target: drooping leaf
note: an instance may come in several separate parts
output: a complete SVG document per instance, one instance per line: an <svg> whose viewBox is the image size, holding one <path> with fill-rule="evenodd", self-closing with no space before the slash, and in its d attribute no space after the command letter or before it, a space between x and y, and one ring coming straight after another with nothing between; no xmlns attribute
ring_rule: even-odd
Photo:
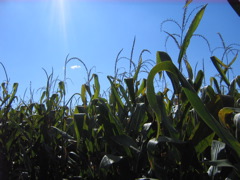
<svg viewBox="0 0 240 180"><path fill-rule="evenodd" d="M210 164L213 165L209 168L208 172L209 176L214 177L219 171L217 164L218 165L219 165L219 161L223 166L223 164L227 165L226 160L221 160L223 159L225 155L224 154L224 150L226 146L226 144L222 142L214 140L212 141L211 152L211 159ZM209 162L210 161L206 162L209 163Z"/></svg>
<svg viewBox="0 0 240 180"><path fill-rule="evenodd" d="M216 90L218 94L221 94L221 91L217 81L214 77L211 77L210 79L211 85L213 83Z"/></svg>
<svg viewBox="0 0 240 180"><path fill-rule="evenodd" d="M228 116L234 112L234 108L226 107L222 108L218 113L218 116L220 121L223 125L224 126L229 129L230 129L229 122L227 122L228 118Z"/></svg>
<svg viewBox="0 0 240 180"><path fill-rule="evenodd" d="M157 54L157 63L168 61L172 62L171 58L170 57L167 53L162 51L158 51ZM172 83L172 85L174 89L174 93L177 94L179 93L179 82L175 76L168 72L167 73L167 74L169 77ZM162 71L161 71L159 73L158 71L160 78L162 75Z"/></svg>
<svg viewBox="0 0 240 180"><path fill-rule="evenodd" d="M107 168L111 166L112 165L117 163L123 159L123 156L117 156L109 154L106 155L105 154L100 163L100 166L98 167L103 168Z"/></svg>
<svg viewBox="0 0 240 180"><path fill-rule="evenodd" d="M154 111L157 118L158 124L158 125L160 129L161 115L161 109L159 109L157 101L155 95L153 83L154 76L160 71L164 70L172 73L178 78L182 85L182 87L189 101L195 110L201 118L218 136L233 149L235 150L239 157L240 157L240 153L239 149L240 147L240 143L224 128L221 125L208 111L208 110L203 103L196 92L193 88L187 81L181 73L174 65L173 63L169 61L170 62L164 62L160 63L153 67L149 74L147 82L147 95L149 103L151 107ZM158 132L161 132L159 128Z"/></svg>
<svg viewBox="0 0 240 180"><path fill-rule="evenodd" d="M237 91L236 87L238 82L240 78L240 76L238 76L232 80L230 85L228 95L233 96L234 96L234 95Z"/></svg>
<svg viewBox="0 0 240 180"><path fill-rule="evenodd" d="M225 74L223 69L220 67L219 62L220 61L217 57L213 56L212 55L211 59L215 67L221 76L221 77L228 86L230 86L230 83L226 76L226 74Z"/></svg>
<svg viewBox="0 0 240 180"><path fill-rule="evenodd" d="M173 65L171 61L166 61L164 62L159 63L154 67L153 67L151 71L149 73L147 80L147 96L149 103L150 106L153 110L155 112L157 124L157 137L162 134L161 129L161 123L163 123L171 135L172 137L176 137L176 132L170 123L168 118L166 115L166 111L165 106L163 100L163 95L160 95L158 99L156 97L154 89L153 81L156 74L162 70L171 69Z"/></svg>

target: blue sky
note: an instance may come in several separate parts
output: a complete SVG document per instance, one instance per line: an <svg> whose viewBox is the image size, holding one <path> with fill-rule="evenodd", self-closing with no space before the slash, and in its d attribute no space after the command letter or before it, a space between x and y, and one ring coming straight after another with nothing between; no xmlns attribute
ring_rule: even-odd
<svg viewBox="0 0 240 180"><path fill-rule="evenodd" d="M166 35L160 28L161 22L167 19L173 19L181 23L183 11L184 1L125 1L92 1L70 0L19 0L6 0L0 2L0 60L4 65L10 78L10 86L15 82L19 82L19 95L22 96L24 91L30 87L30 83L35 92L39 93L38 89L46 85L46 77L42 67L50 74L53 67L54 70L54 77L63 80L64 64L66 56L73 57L77 57L84 61L89 69L93 67L92 72L98 73L102 89L106 89L110 86L106 75L114 75L114 65L117 54L123 48L121 56L130 57L131 49L134 37L136 37L134 53L134 62L137 63L140 52L144 49L148 49L151 53L145 53L142 59L151 59L155 61L155 55L157 50L166 51L165 42ZM222 0L220 1L207 1L192 3L189 7L189 12L194 8L200 5L208 4L206 11L196 33L201 34L207 38L212 48L222 46L221 41L217 33L221 33L227 45L234 43L240 43L239 28L240 30L240 19L228 3L227 1ZM208 76L206 80L209 84L209 77L215 75L214 67L209 59L211 55L204 40L200 38L194 37L187 51L190 63L194 67L198 63L197 69L201 69L203 58L205 62L205 72ZM86 79L86 73L82 65L77 61L71 61L67 67L67 77L72 79L68 81L68 94L69 96L76 92L80 92L81 84L85 83ZM177 62L178 50L172 40L168 40L167 50L175 63ZM173 33L179 33L180 31L174 23L167 22L163 26L164 30ZM234 65L233 71L235 76L240 74L240 63L238 58ZM124 67L128 70L128 63L125 59L119 62L119 67ZM0 82L6 81L4 72L1 68L0 73ZM221 58L222 51L216 50L213 55ZM29 90L25 96L29 97ZM239 49L239 46L233 46Z"/></svg>

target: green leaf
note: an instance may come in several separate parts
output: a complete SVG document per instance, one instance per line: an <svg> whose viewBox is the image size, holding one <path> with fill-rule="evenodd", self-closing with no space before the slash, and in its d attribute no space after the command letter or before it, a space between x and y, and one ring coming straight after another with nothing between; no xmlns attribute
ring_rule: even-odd
<svg viewBox="0 0 240 180"><path fill-rule="evenodd" d="M181 62L184 55L185 54L190 42L190 40L198 26L201 20L204 13L205 9L207 5L206 5L204 6L202 7L204 8L201 8L194 18L189 28L185 37L182 45L180 51L179 55L178 60L179 65L181 65Z"/></svg>
<svg viewBox="0 0 240 180"><path fill-rule="evenodd" d="M102 98L98 98L99 102L98 100L99 111L101 112L100 117L102 117L102 122L106 131L107 136L110 137L113 135L116 135L123 134L123 129L122 125L120 121L115 115L113 111L111 109L109 105L110 104L107 104L106 100Z"/></svg>
<svg viewBox="0 0 240 180"><path fill-rule="evenodd" d="M238 56L238 53L237 53L231 62L228 64L226 69L229 69L231 66L236 60Z"/></svg>
<svg viewBox="0 0 240 180"><path fill-rule="evenodd" d="M190 80L193 80L193 73L192 68L188 61L186 60L184 60L188 74Z"/></svg>
<svg viewBox="0 0 240 180"><path fill-rule="evenodd" d="M86 88L84 84L81 86L81 94L80 94L82 101L84 105L87 105L86 90Z"/></svg>
<svg viewBox="0 0 240 180"><path fill-rule="evenodd" d="M132 78L128 78L123 80L125 81L125 82L127 86L130 98L132 103L135 104L135 98L134 83L134 79Z"/></svg>
<svg viewBox="0 0 240 180"><path fill-rule="evenodd" d="M221 77L228 86L230 86L230 83L225 74L223 69L219 66L219 61L220 61L217 57L213 56L212 55L211 59L215 67L221 76Z"/></svg>
<svg viewBox="0 0 240 180"><path fill-rule="evenodd" d="M211 77L210 79L211 85L213 83L216 90L218 94L221 94L221 91L217 81L214 77Z"/></svg>
<svg viewBox="0 0 240 180"><path fill-rule="evenodd" d="M203 71L199 70L201 71L198 71L196 78L194 82L194 88L197 93L199 90L200 90L204 76L204 75Z"/></svg>
<svg viewBox="0 0 240 180"><path fill-rule="evenodd" d="M158 51L157 54L157 63L168 61L172 62L172 60L169 55L165 52L161 51ZM179 93L179 82L175 76L168 72L167 73L167 74L169 77L172 83L172 85L174 89L174 93L177 94ZM162 75L162 71L161 71L159 73L158 71L160 78Z"/></svg>
<svg viewBox="0 0 240 180"><path fill-rule="evenodd" d="M14 83L13 85L13 89L11 95L7 106L11 106L12 103L15 98L17 98L16 95L18 87L18 83Z"/></svg>
<svg viewBox="0 0 240 180"><path fill-rule="evenodd" d="M98 77L96 74L93 74L94 80L94 94L93 99L95 99L99 97L100 91L100 85Z"/></svg>
<svg viewBox="0 0 240 180"><path fill-rule="evenodd" d="M136 96L139 96L141 93L142 95L145 94L146 88L146 79L143 79L141 84L137 92Z"/></svg>
<svg viewBox="0 0 240 180"><path fill-rule="evenodd" d="M181 161L181 164L182 168L186 168L190 165L196 166L197 167L198 162L194 148L191 143L178 140L179 139L173 139L165 136L161 136L157 138L155 138L150 140L147 145L147 149L149 160L151 165L151 169L155 171L155 173L158 173L166 168L160 166L169 166L167 165L171 160L173 164L174 163ZM173 145L174 146L169 146L169 145Z"/></svg>
<svg viewBox="0 0 240 180"><path fill-rule="evenodd" d="M195 148L197 155L199 155L204 152L204 149L205 151L207 147L211 146L212 141L215 135L215 133L212 133L206 137L199 142L195 147Z"/></svg>
<svg viewBox="0 0 240 180"><path fill-rule="evenodd" d="M111 137L111 139L120 145L130 148L138 152L140 152L138 148L137 144L130 136L124 135L117 135L119 136L115 136Z"/></svg>
<svg viewBox="0 0 240 180"><path fill-rule="evenodd" d="M124 106L122 101L118 93L115 85L112 81L109 75L108 77L107 77L111 84L111 90L114 96L116 101L121 109L123 109Z"/></svg>
<svg viewBox="0 0 240 180"><path fill-rule="evenodd" d="M161 51L157 51L156 54L156 64L163 62L163 59L167 59L168 58L164 55L167 53ZM161 71L162 72L158 72L159 76L159 78L163 78L162 77L163 72ZM164 58L165 57L167 58Z"/></svg>
<svg viewBox="0 0 240 180"><path fill-rule="evenodd" d="M234 78L234 80L232 80L230 85L228 95L233 96L234 96L235 93L238 92L236 88L238 81L239 83L240 77L240 76L236 76L238 77Z"/></svg>
<svg viewBox="0 0 240 180"><path fill-rule="evenodd" d="M52 133L55 133L53 135L56 133L58 133L62 136L60 137L64 137L63 138L68 140L69 139L74 139L72 136L58 128L54 126L51 126Z"/></svg>
<svg viewBox="0 0 240 180"><path fill-rule="evenodd" d="M146 117L146 111L145 107L146 109L145 103L137 103L135 108L133 112L129 123L128 128L127 128L129 133L131 132L135 134L136 136L139 132L139 130L141 123L142 125Z"/></svg>
<svg viewBox="0 0 240 180"><path fill-rule="evenodd" d="M15 128L18 128L16 130L12 132L9 138L7 138L6 147L8 153L11 147L14 143L13 142L21 135L21 131L17 125L16 126Z"/></svg>
<svg viewBox="0 0 240 180"><path fill-rule="evenodd" d="M170 124L168 119L166 116L166 111L165 106L163 100L163 95L160 95L158 99L158 101L155 94L153 82L155 75L159 72L163 70L169 69L173 69L175 67L172 63L171 61L166 61L164 62L159 63L154 67L153 67L151 71L149 73L147 80L147 96L149 103L150 106L153 110L156 116L157 126L157 137L162 134L160 125L162 121L163 122L171 135L171 137L176 137L176 133L173 129L173 128Z"/></svg>
<svg viewBox="0 0 240 180"><path fill-rule="evenodd" d="M142 59L141 57L138 63L138 65L136 69L133 77L133 79L134 83L137 79L142 65Z"/></svg>
<svg viewBox="0 0 240 180"><path fill-rule="evenodd" d="M66 93L64 81L60 81L58 85L59 87L60 93L61 95L65 95Z"/></svg>
<svg viewBox="0 0 240 180"><path fill-rule="evenodd" d="M209 127L225 142L232 148L236 151L239 157L240 157L240 153L239 149L240 147L240 143L224 128L221 125L208 111L200 99L194 91L188 87L184 87L183 89L191 104L194 108L198 114Z"/></svg>
<svg viewBox="0 0 240 180"><path fill-rule="evenodd" d="M85 118L85 113L76 113L78 114L74 114L74 128L76 135L77 141L77 145L79 148L80 142L80 138L82 137L84 128L84 120L85 122L84 118L85 120L84 116Z"/></svg>
<svg viewBox="0 0 240 180"><path fill-rule="evenodd" d="M161 132L160 128L161 116L161 110L158 106L158 104L155 95L153 83L154 76L160 71L161 71L165 70L174 74L178 78L182 85L182 87L187 97L187 98L195 110L201 118L219 137L227 144L233 149L235 150L239 157L240 157L240 143L231 135L229 131L222 127L220 123L210 114L208 110L203 103L196 92L193 88L187 81L181 73L174 65L172 62L162 62L153 67L149 74L147 82L147 95L149 103L151 107L155 113L157 119L158 125L158 136Z"/></svg>

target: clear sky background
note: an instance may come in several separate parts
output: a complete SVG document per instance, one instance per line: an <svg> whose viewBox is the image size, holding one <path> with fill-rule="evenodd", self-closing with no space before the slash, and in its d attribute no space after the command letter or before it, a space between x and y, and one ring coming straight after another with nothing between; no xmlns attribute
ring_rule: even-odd
<svg viewBox="0 0 240 180"><path fill-rule="evenodd" d="M160 28L161 22L167 19L173 19L181 24L182 17L185 0L173 1L141 1L135 0L113 1L107 0L103 1L61 0L0 0L0 60L4 65L10 79L10 86L15 82L19 82L19 89L18 93L22 98L24 90L28 89L26 97L29 97L29 90L30 84L37 94L39 93L38 89L46 85L46 77L42 67L50 74L53 67L54 70L54 77L63 80L65 58L69 53L69 57L77 57L84 61L89 69L95 67L91 72L98 73L102 89L106 90L109 86L107 75L114 75L114 65L117 54L123 48L121 56L130 57L131 49L134 37L136 37L134 53L134 62L137 63L140 52L144 49L148 49L151 53L145 53L142 59L151 59L155 61L155 55L158 50L167 51L170 55L175 63L177 64L178 50L173 41L169 39L166 50L165 45L164 47L166 35ZM196 33L200 34L207 38L210 44L212 49L222 46L221 41L217 33L221 33L227 46L228 45L234 43L240 44L240 18L228 3L227 0L221 0L217 1L195 1L189 7L189 12L196 7L208 3L205 13ZM207 76L206 81L209 85L209 77L215 75L216 73L210 59L211 55L215 55L220 58L223 51L217 50L212 54L209 51L207 45L203 39L194 37L187 52L190 63L193 68L198 64L197 69L201 69L203 59L205 62L205 73ZM67 77L72 79L68 81L68 97L76 92L80 92L81 84L86 83L86 73L82 65L77 61L72 61L67 67ZM168 22L163 25L163 29L171 33L180 33L178 27L173 23ZM233 76L240 75L240 63L238 58L234 65ZM3 69L0 67L0 81L5 82L6 80ZM118 66L125 67L128 71L128 61L122 60ZM238 45L233 47L240 49ZM36 97L35 101L39 101Z"/></svg>

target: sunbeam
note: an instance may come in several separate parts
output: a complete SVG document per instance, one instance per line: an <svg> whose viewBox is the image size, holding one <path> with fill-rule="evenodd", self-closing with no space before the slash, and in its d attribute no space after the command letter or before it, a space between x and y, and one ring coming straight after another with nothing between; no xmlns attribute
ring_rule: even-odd
<svg viewBox="0 0 240 180"><path fill-rule="evenodd" d="M52 24L57 23L58 27L62 37L64 40L65 45L69 44L68 43L67 28L67 0L52 0L51 3L51 12L52 10L51 19L51 24L54 23ZM49 25L51 26L53 25Z"/></svg>

